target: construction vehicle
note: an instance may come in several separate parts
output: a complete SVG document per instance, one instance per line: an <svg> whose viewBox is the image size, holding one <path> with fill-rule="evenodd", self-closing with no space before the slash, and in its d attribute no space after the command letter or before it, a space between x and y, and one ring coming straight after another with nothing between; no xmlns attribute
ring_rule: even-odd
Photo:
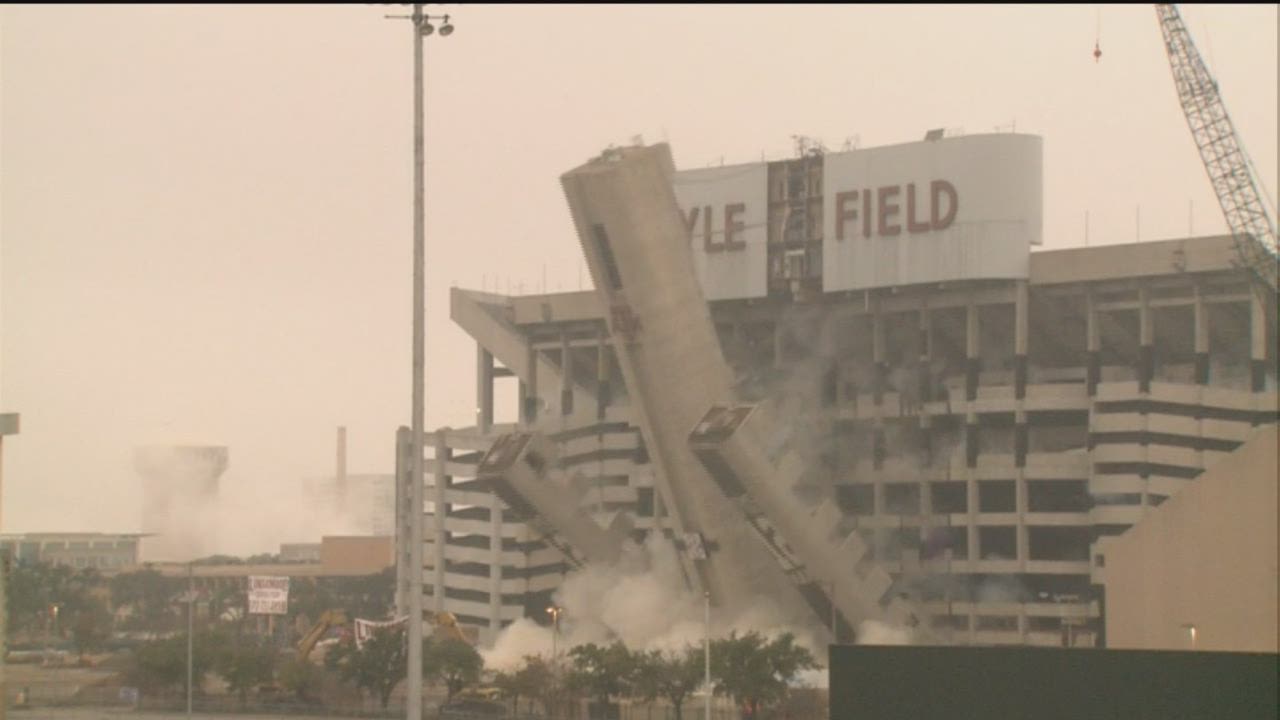
<svg viewBox="0 0 1280 720"><path fill-rule="evenodd" d="M348 625L348 619L346 613L341 610L331 609L323 612L317 621L307 633L302 637L297 646L297 658L301 661L306 661L318 643L330 629Z"/></svg>
<svg viewBox="0 0 1280 720"><path fill-rule="evenodd" d="M425 617L433 627L435 635L455 639L474 647L476 641L467 635L459 624L456 617L450 612L443 611L435 613L427 612Z"/></svg>
<svg viewBox="0 0 1280 720"><path fill-rule="evenodd" d="M481 684L464 688L455 695L452 703L441 709L442 716L450 714L462 716L483 715L489 716L505 714L506 707L499 702L503 696L502 690L494 686ZM434 629L433 635L456 640L465 643L470 647L475 647L475 638L468 636L458 622L456 616L446 611L425 614Z"/></svg>

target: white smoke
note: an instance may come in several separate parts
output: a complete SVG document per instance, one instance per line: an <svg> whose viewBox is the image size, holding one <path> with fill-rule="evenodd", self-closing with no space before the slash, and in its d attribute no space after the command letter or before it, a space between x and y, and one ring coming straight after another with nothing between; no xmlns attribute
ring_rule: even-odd
<svg viewBox="0 0 1280 720"><path fill-rule="evenodd" d="M585 643L608 643L619 640L632 650L678 651L689 645L701 645L706 633L704 599L687 588L674 546L655 532L643 546L630 544L617 564L593 563L569 575L553 599L563 610L558 634L526 618L512 623L498 637L491 649L481 651L488 667L505 670L517 666L525 655L547 656L555 645L560 652ZM798 643L814 652L816 657L825 657L825 648L809 630L789 626L770 603L760 601L728 616L722 608L711 609L711 637L722 637L735 630L741 633L753 630L769 638L791 631Z"/></svg>
<svg viewBox="0 0 1280 720"><path fill-rule="evenodd" d="M189 442L141 446L135 451L134 466L142 485L141 523L143 531L152 534L143 541L143 561L186 561L217 554L239 556L278 552L281 542L318 543L323 535L369 535L373 524L369 518L370 495L379 489L365 486L377 480L377 476L361 476L361 487L351 482L349 491L340 498L331 481L307 482L298 479L246 477L236 472L227 447Z"/></svg>
<svg viewBox="0 0 1280 720"><path fill-rule="evenodd" d="M859 624L857 636L857 645L912 645L912 632L906 628L902 628L872 620L868 620Z"/></svg>

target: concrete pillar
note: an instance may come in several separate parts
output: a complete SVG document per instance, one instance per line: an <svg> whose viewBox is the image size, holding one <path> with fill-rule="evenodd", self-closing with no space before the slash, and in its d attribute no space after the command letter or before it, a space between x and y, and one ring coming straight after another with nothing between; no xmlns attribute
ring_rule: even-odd
<svg viewBox="0 0 1280 720"><path fill-rule="evenodd" d="M1027 280L1015 280L1014 358L1015 380L1015 397L1019 400L1025 399L1028 369L1027 361L1029 326L1029 289Z"/></svg>
<svg viewBox="0 0 1280 720"><path fill-rule="evenodd" d="M886 356L886 343L883 312L882 314L879 301L877 297L873 300L872 315L872 350L873 370L872 389L874 405L878 408L882 405L883 394L886 382L887 371Z"/></svg>
<svg viewBox="0 0 1280 720"><path fill-rule="evenodd" d="M1028 508L1026 475L1024 469L1018 468L1015 473L1014 482L1015 486L1015 511L1017 516L1016 533L1016 555L1020 572L1026 572L1029 558L1029 536L1027 524L1027 517Z"/></svg>
<svg viewBox="0 0 1280 720"><path fill-rule="evenodd" d="M1267 320L1264 303L1256 290L1250 294L1251 360L1251 388L1253 392L1261 392L1265 390L1267 363Z"/></svg>
<svg viewBox="0 0 1280 720"><path fill-rule="evenodd" d="M1209 382L1210 352L1209 316L1204 297L1202 285L1197 284L1194 289L1194 341L1195 363L1195 383L1206 386Z"/></svg>
<svg viewBox="0 0 1280 720"><path fill-rule="evenodd" d="M501 630L502 591L503 501L496 495L490 495L490 526L489 530L490 540L489 595L489 627L494 639Z"/></svg>
<svg viewBox="0 0 1280 720"><path fill-rule="evenodd" d="M494 388L493 355L482 346L477 343L476 398L476 424L481 433L487 432L493 423L494 409Z"/></svg>
<svg viewBox="0 0 1280 720"><path fill-rule="evenodd" d="M1085 297L1086 305L1086 337L1087 363L1087 392L1090 397L1096 395L1097 386L1100 381L1101 370L1100 343L1100 330L1094 296L1090 290L1086 289Z"/></svg>
<svg viewBox="0 0 1280 720"><path fill-rule="evenodd" d="M572 377L573 368L572 355L568 332L561 332L561 358L560 411L562 416L567 416L573 413L573 400Z"/></svg>
<svg viewBox="0 0 1280 720"><path fill-rule="evenodd" d="M933 342L931 316L926 302L921 308L919 317L920 327L920 354L918 368L918 395L922 404L932 402L933 398L933 380L931 373Z"/></svg>
<svg viewBox="0 0 1280 720"><path fill-rule="evenodd" d="M966 400L971 402L975 400L981 366L980 353L980 333L979 306L971 300L966 305Z"/></svg>
<svg viewBox="0 0 1280 720"><path fill-rule="evenodd" d="M979 434L980 430L975 412L966 413L966 421L964 435L966 463L966 467L971 468L976 467L977 459L980 452Z"/></svg>
<svg viewBox="0 0 1280 720"><path fill-rule="evenodd" d="M611 371L609 353L608 335L603 327L598 332L597 343L596 383L597 387L597 416L599 420L605 420L607 408L612 401L612 390Z"/></svg>
<svg viewBox="0 0 1280 720"><path fill-rule="evenodd" d="M446 521L449 505L446 500L446 491L452 483L452 478L448 473L447 464L451 459L452 450L447 443L447 430L443 429L435 431L435 452L433 476L433 491L431 495L433 503L433 520L435 561L434 566L432 595L434 599L433 608L435 612L444 612L445 565L447 540ZM416 508L415 512L421 512L422 508ZM415 591L421 592L420 588Z"/></svg>
<svg viewBox="0 0 1280 720"><path fill-rule="evenodd" d="M1155 369L1154 346L1154 323L1149 301L1148 287L1144 286L1139 289L1139 350L1137 368L1137 374L1140 393L1149 393Z"/></svg>
<svg viewBox="0 0 1280 720"><path fill-rule="evenodd" d="M982 558L982 549L979 544L979 536L977 518L979 511L979 497L978 486L974 471L970 469L965 471L963 477L966 488L966 515L967 553L969 562L974 563Z"/></svg>
<svg viewBox="0 0 1280 720"><path fill-rule="evenodd" d="M526 364L528 368L528 383L522 382L520 392L520 420L526 424L531 425L536 422L539 408L538 367L539 354L533 343L529 341L526 352Z"/></svg>

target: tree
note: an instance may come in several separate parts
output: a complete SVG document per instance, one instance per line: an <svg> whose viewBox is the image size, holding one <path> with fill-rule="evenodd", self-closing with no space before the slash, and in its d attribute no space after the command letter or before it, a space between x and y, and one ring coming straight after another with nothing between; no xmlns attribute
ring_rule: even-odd
<svg viewBox="0 0 1280 720"><path fill-rule="evenodd" d="M83 663L85 652L100 649L110 636L112 617L104 602L96 597L89 596L81 607L75 610L70 620L72 640L77 651L79 661Z"/></svg>
<svg viewBox="0 0 1280 720"><path fill-rule="evenodd" d="M183 634L144 643L135 648L125 674L129 685L135 686L148 693L159 692L185 687L187 672L187 636ZM199 688L220 650L217 639L203 633L193 644L192 672L194 688Z"/></svg>
<svg viewBox="0 0 1280 720"><path fill-rule="evenodd" d="M520 678L519 671L495 671L492 683L502 694L504 698L511 700L511 716L518 716L519 700L522 695L528 697Z"/></svg>
<svg viewBox="0 0 1280 720"><path fill-rule="evenodd" d="M300 703L309 703L313 702L313 693L321 688L322 676L320 669L309 661L299 658L291 658L281 665L278 675L280 684L295 695Z"/></svg>
<svg viewBox="0 0 1280 720"><path fill-rule="evenodd" d="M377 628L359 649L352 638L347 638L327 653L325 660L326 666L337 671L342 678L354 684L361 689L375 694L379 699L383 709L387 708L392 691L406 677L407 645L403 628Z"/></svg>
<svg viewBox="0 0 1280 720"><path fill-rule="evenodd" d="M229 690L238 695L242 706L247 704L248 691L256 685L269 682L273 679L276 654L274 648L267 642L255 636L238 634L227 642L218 643L214 668L227 684Z"/></svg>
<svg viewBox="0 0 1280 720"><path fill-rule="evenodd" d="M423 659L424 676L439 678L445 685L447 695L446 702L451 702L456 694L465 687L477 682L483 669L483 659L471 645L455 638L431 637L424 646Z"/></svg>
<svg viewBox="0 0 1280 720"><path fill-rule="evenodd" d="M682 720L682 707L687 698L703 683L705 672L705 655L701 648L688 646L680 653L666 653L656 650L640 653L635 656L634 690L649 703L658 697L666 698L673 706L676 720Z"/></svg>
<svg viewBox="0 0 1280 720"><path fill-rule="evenodd" d="M555 717L571 697L571 691L564 681L563 675L553 663L542 656L528 654L524 659L524 664L516 673L518 683L524 694L539 701L542 705L544 714L548 717Z"/></svg>
<svg viewBox="0 0 1280 720"><path fill-rule="evenodd" d="M57 629L60 637L73 617L93 602L93 591L102 585L102 578L95 569L88 568L77 571L67 566L42 563L19 563L13 567L8 579L7 600L9 614L7 626L12 634L22 632L36 634L54 630L52 608L57 608L58 624Z"/></svg>
<svg viewBox="0 0 1280 720"><path fill-rule="evenodd" d="M595 700L602 708L608 706L611 697L625 694L629 689L634 667L634 660L629 650L618 640L605 648L593 643L574 647L569 652L571 663L567 681L570 688L584 693Z"/></svg>
<svg viewBox="0 0 1280 720"><path fill-rule="evenodd" d="M730 695L743 710L744 717L758 718L761 709L773 706L785 697L791 683L801 671L820 667L808 650L795 644L795 637L789 632L769 641L754 631L740 636L734 631L728 638L712 641L712 669L716 693Z"/></svg>
<svg viewBox="0 0 1280 720"><path fill-rule="evenodd" d="M159 630L169 629L176 616L172 600L180 587L178 579L165 577L151 567L136 571L117 575L110 580L110 591L113 604L117 607L128 607L133 613L128 624L132 627Z"/></svg>

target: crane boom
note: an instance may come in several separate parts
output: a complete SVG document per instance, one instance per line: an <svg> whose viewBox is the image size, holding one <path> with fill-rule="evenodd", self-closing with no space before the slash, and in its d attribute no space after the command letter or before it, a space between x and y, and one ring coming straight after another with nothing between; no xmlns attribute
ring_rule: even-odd
<svg viewBox="0 0 1280 720"><path fill-rule="evenodd" d="M1277 241L1276 230L1263 202L1248 159L1219 93L1217 84L1205 65L1175 5L1171 4L1155 4L1175 85L1184 114L1235 243L1239 263L1263 284L1261 288L1273 294L1277 286Z"/></svg>

